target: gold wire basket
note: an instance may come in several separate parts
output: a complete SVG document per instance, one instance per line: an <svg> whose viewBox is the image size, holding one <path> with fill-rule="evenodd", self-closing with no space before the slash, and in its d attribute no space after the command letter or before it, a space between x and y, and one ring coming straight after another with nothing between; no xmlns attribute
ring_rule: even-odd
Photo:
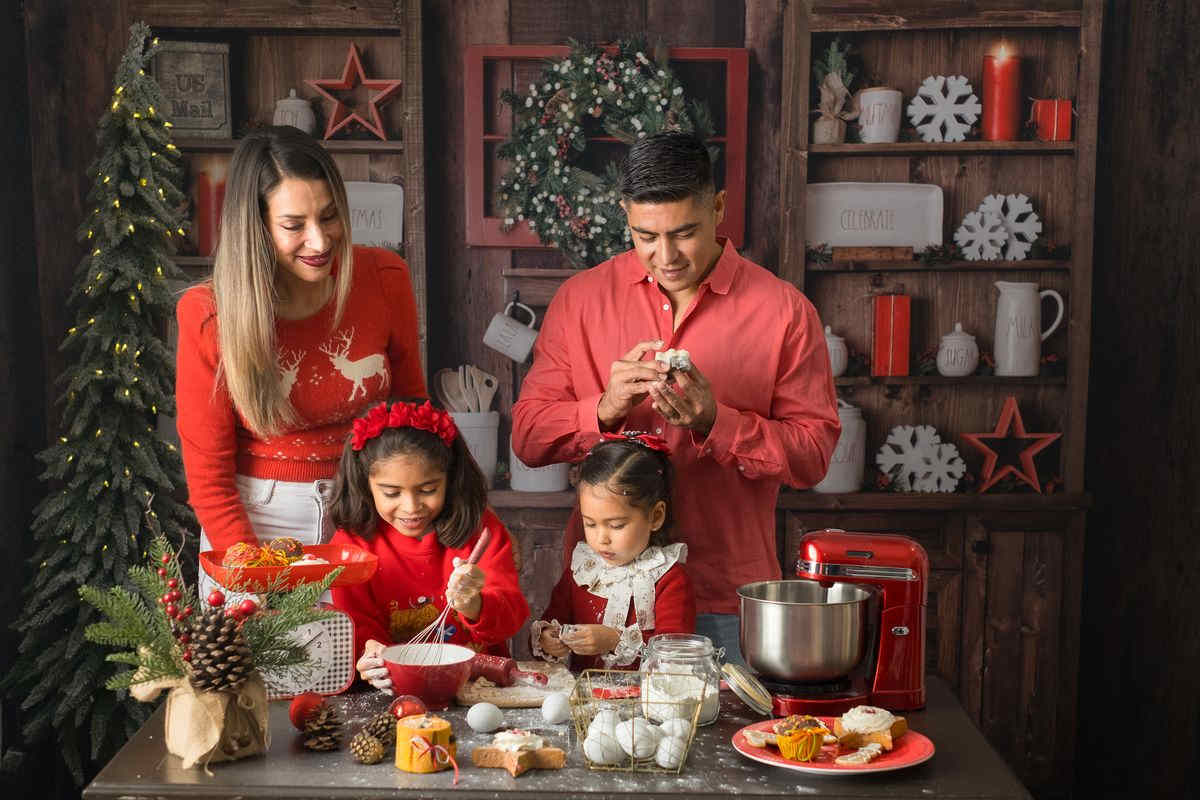
<svg viewBox="0 0 1200 800"><path fill-rule="evenodd" d="M644 696L644 675L639 671L587 669L579 677L570 696L570 708L580 747L589 769L600 770L679 774L686 764L707 688L702 680L696 683L700 695L677 699L666 699L659 695ZM681 678L695 679L694 675L679 674ZM655 672L655 676L676 674Z"/></svg>

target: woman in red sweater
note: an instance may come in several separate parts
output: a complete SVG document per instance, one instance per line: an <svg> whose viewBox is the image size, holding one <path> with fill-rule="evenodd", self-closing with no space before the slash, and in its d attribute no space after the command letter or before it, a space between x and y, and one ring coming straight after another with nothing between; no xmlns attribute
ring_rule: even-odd
<svg viewBox="0 0 1200 800"><path fill-rule="evenodd" d="M669 544L667 536L671 523L671 466L666 442L658 437L630 432L606 435L581 462L578 493L585 540L576 544L569 567L554 589L548 609L531 627L532 650L538 656L560 661L571 653L571 669L634 667L644 640L658 633L694 633L696 613L693 589L682 567L688 550L684 543Z"/></svg>
<svg viewBox="0 0 1200 800"><path fill-rule="evenodd" d="M490 654L507 655L506 639L516 633L530 613L519 586L511 541L506 528L487 506L486 481L449 414L431 406L400 402L374 406L365 417L354 421L352 440L345 444L334 487L331 514L338 528L332 542L353 545L378 555L380 568L368 583L332 589L333 604L354 620L356 652L362 653L357 665L361 678L390 694L392 683L378 653L386 646L408 642L450 606L444 640ZM491 534L477 565L464 563L486 528Z"/></svg>
<svg viewBox="0 0 1200 800"><path fill-rule="evenodd" d="M326 510L329 485L352 420L371 404L392 396L424 397L426 393L419 353L416 309L407 263L390 251L352 246L345 186L333 160L319 143L293 127L271 127L249 132L232 155L212 279L187 291L178 302L177 420L190 501L203 528L201 549L225 549L239 541L253 543L287 535L313 545L333 534Z"/></svg>

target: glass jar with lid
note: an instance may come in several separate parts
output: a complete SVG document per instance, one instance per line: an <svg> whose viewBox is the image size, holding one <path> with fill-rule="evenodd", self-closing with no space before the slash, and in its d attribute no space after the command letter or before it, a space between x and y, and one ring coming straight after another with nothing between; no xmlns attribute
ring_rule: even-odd
<svg viewBox="0 0 1200 800"><path fill-rule="evenodd" d="M701 703L696 725L707 725L716 721L719 713L719 697L721 674L719 660L724 654L724 648L715 651L711 640L704 635L668 633L651 636L644 649L641 663L642 683L641 696L645 715L658 721L684 716L690 720L695 701Z"/></svg>

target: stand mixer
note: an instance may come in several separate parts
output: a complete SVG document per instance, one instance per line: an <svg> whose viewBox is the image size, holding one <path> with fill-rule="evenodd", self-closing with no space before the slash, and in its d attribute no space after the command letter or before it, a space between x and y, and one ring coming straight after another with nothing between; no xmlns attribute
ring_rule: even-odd
<svg viewBox="0 0 1200 800"><path fill-rule="evenodd" d="M725 673L740 697L749 684L761 712L763 695L769 693L771 713L779 717L794 714L836 716L857 705L875 705L895 711L918 709L925 705L925 599L929 570L928 555L917 541L901 535L858 533L829 529L806 534L800 541L795 567L798 580L771 581L749 584L739 589L742 654L758 679L743 670Z"/></svg>

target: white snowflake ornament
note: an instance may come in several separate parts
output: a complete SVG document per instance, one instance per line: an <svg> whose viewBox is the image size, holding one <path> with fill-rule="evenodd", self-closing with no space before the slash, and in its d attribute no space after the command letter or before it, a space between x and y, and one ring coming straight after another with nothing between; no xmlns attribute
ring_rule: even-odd
<svg viewBox="0 0 1200 800"><path fill-rule="evenodd" d="M954 241L959 246L967 260L994 260L1000 258L1005 241L1010 237L1000 217L993 213L980 210L968 213L954 235Z"/></svg>
<svg viewBox="0 0 1200 800"><path fill-rule="evenodd" d="M948 142L963 141L971 126L978 119L982 107L966 77L961 76L930 76L925 79L907 108L908 117L926 142Z"/></svg>
<svg viewBox="0 0 1200 800"><path fill-rule="evenodd" d="M902 425L893 428L876 456L876 463L883 472L892 476L898 489L905 491L930 492L954 492L959 479L965 474L965 466L955 445L942 442L936 429L929 425L917 426Z"/></svg>
<svg viewBox="0 0 1200 800"><path fill-rule="evenodd" d="M1005 259L1014 261L1025 259L1043 227L1039 217L1034 211L1029 198L1024 194L1012 195L993 194L986 197L978 210L985 214L993 214L998 218L1008 234L1004 254Z"/></svg>

